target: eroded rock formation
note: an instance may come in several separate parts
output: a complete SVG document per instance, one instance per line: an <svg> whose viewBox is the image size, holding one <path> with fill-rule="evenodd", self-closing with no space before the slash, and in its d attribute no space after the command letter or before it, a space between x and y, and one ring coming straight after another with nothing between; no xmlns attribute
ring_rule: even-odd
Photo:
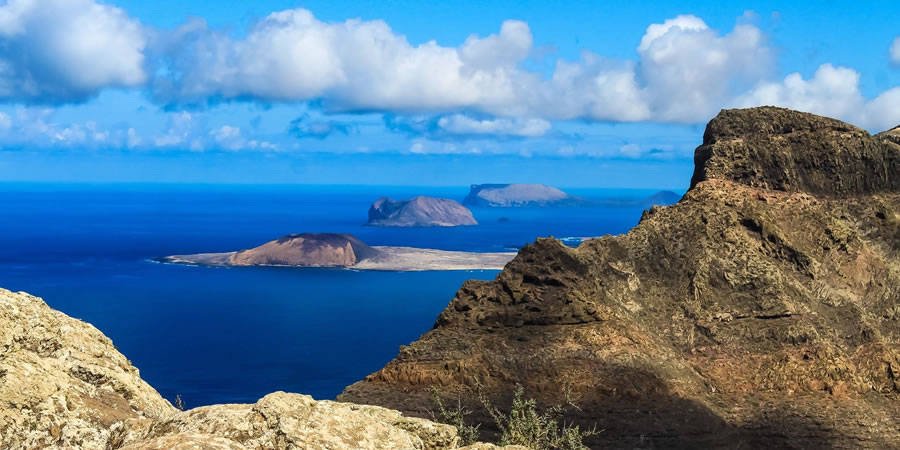
<svg viewBox="0 0 900 450"><path fill-rule="evenodd" d="M96 450L128 449L373 449L457 449L458 437L454 427L417 418L405 417L398 412L379 407L327 401L316 401L307 396L280 392L269 394L253 405L241 404L213 405L180 412L140 378L138 371L113 345L111 341L93 326L53 310L38 297L0 289L0 449L64 448ZM489 450L497 447L481 443L477 449Z"/></svg>
<svg viewBox="0 0 900 450"><path fill-rule="evenodd" d="M698 151L691 188L676 206L652 208L628 234L588 240L573 250L552 239L541 239L523 249L494 282L467 281L430 331L405 348L386 367L346 389L339 399L381 405L421 416L429 387L458 393L474 411L480 408L469 393L476 382L497 405L507 401L512 385L520 383L545 406L572 395L581 408L568 418L604 429L592 442L598 446L653 447L900 448L900 201L900 148L890 131L876 136L837 120L776 108L725 110L709 123Z"/></svg>

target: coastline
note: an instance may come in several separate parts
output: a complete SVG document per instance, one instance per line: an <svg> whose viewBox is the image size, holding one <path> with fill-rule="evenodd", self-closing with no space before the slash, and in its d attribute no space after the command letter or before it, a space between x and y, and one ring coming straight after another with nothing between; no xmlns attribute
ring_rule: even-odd
<svg viewBox="0 0 900 450"><path fill-rule="evenodd" d="M215 267L281 267L304 268L339 268L355 270L384 271L442 271L465 270L502 270L506 264L516 256L517 252L475 252L455 251L410 247L388 246L372 246L380 253L375 257L364 259L353 265L345 266L264 264L234 264L230 262L230 257L238 252L204 253L166 256L152 259L153 261L163 263Z"/></svg>

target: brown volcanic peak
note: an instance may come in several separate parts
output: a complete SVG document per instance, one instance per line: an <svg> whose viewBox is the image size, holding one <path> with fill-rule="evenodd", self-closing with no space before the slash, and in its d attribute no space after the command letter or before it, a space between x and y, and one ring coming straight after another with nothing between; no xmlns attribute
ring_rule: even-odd
<svg viewBox="0 0 900 450"><path fill-rule="evenodd" d="M552 239L542 239L523 249L494 282L467 281L428 333L406 348L384 368L346 389L340 398L395 407L414 414L426 414L429 387L465 394L477 381L496 403L503 403L518 382L543 404L558 402L568 389L582 408L568 418L605 429L592 444L619 447L895 447L900 446L900 351L900 195L894 170L888 177L879 171L896 164L898 147L836 120L775 108L724 111L710 123L697 157L698 165L692 187L678 205L650 210L630 233L590 240L573 250Z"/></svg>
<svg viewBox="0 0 900 450"><path fill-rule="evenodd" d="M841 196L896 191L900 188L900 152L886 150L886 139L873 139L866 131L834 119L773 107L724 111L707 125L703 143L695 152L695 171L691 181L691 186L708 179L724 179L754 187L792 192L803 191L818 195Z"/></svg>
<svg viewBox="0 0 900 450"><path fill-rule="evenodd" d="M280 265L322 267L346 267L351 266L363 260L377 255L378 251L370 247L352 235L329 233L305 233L288 235L273 241L268 242L258 247L237 252L229 258L229 263L235 265Z"/></svg>

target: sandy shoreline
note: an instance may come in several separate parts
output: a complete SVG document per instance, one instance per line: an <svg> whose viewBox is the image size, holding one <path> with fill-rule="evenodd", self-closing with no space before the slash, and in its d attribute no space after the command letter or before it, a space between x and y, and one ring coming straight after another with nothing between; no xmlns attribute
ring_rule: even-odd
<svg viewBox="0 0 900 450"><path fill-rule="evenodd" d="M493 253L450 251L409 247L379 246L372 246L379 252L377 256L363 260L352 266L337 266L344 268L358 270L406 271L469 270L500 270L515 256L516 252L497 252ZM210 266L217 266L240 267L245 266L231 263L229 258L237 252L221 252L166 256L156 260L165 263ZM328 266L307 266L261 265L257 266L299 267L330 267Z"/></svg>

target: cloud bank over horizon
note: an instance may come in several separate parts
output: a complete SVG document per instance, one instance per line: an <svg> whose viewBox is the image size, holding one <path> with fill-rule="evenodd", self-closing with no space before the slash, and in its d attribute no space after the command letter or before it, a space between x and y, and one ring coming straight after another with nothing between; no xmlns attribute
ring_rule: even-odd
<svg viewBox="0 0 900 450"><path fill-rule="evenodd" d="M868 97L861 90L861 74L853 68L824 63L809 78L799 73L778 76L778 52L764 32L745 16L729 31L714 30L700 16L680 15L647 26L643 35L634 37L634 59L615 59L586 49L575 61L559 58L544 66L535 62L537 50L530 24L517 20L504 20L497 32L485 36L471 35L458 46L444 46L435 41L412 43L383 20L321 21L305 8L271 12L240 35L211 27L199 18L172 29L153 29L120 8L91 0L12 0L0 6L0 100L21 109L16 115L0 115L0 140L7 143L27 139L53 146L104 146L202 149L206 148L274 150L279 146L233 123L207 126L195 119L204 111L233 103L300 105L316 112L315 118L302 112L283 124L283 135L298 139L357 135L359 127L333 117L383 113L385 129L429 140L532 139L550 136L559 123L661 123L695 125L704 123L722 108L776 105L836 117L872 130L887 129L900 123L900 85ZM104 130L91 122L54 124L45 109L64 104L79 104L115 88L142 92L150 105L167 115L169 124L153 136L143 136L128 124ZM889 61L900 66L900 36L890 45ZM635 154L633 146L622 154Z"/></svg>

